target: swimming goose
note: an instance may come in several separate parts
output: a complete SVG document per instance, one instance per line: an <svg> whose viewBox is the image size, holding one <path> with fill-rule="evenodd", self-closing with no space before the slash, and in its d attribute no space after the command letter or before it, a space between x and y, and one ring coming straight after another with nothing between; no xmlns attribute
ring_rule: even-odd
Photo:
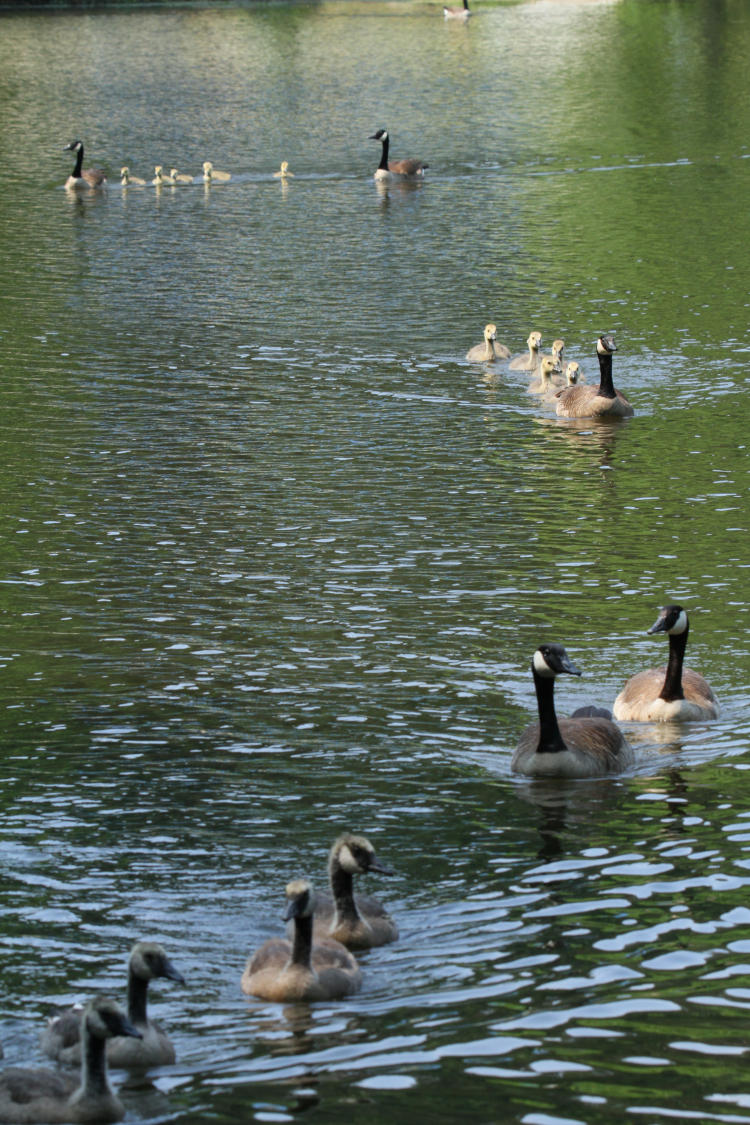
<svg viewBox="0 0 750 1125"><path fill-rule="evenodd" d="M170 171L170 178L173 183L194 184L194 178L191 174L181 173L173 167Z"/></svg>
<svg viewBox="0 0 750 1125"><path fill-rule="evenodd" d="M449 6L444 6L443 9L444 18L447 20L458 20L466 23L472 14L469 9L468 0L463 0L463 7Z"/></svg>
<svg viewBox="0 0 750 1125"><path fill-rule="evenodd" d="M331 937L352 949L364 949L389 943L398 939L398 926L377 898L367 895L353 895L353 876L370 872L390 876L393 872L378 860L374 849L366 837L345 833L336 839L329 852L328 869L331 893L318 895L315 906L313 935L316 940Z"/></svg>
<svg viewBox="0 0 750 1125"><path fill-rule="evenodd" d="M184 984L185 980L168 958L162 944L142 940L134 945L129 958L127 999L128 1019L139 1031L140 1039L112 1038L107 1045L107 1055L110 1065L128 1068L142 1068L172 1064L175 1060L175 1050L165 1030L147 1016L147 994L149 982L160 977ZM78 1062L81 1053L80 1034L81 1023L80 1008L71 1008L52 1018L41 1037L41 1046L45 1053L63 1063Z"/></svg>
<svg viewBox="0 0 750 1125"><path fill-rule="evenodd" d="M566 385L571 386L579 384L583 384L585 380L579 363L575 361L571 361L566 366L565 371Z"/></svg>
<svg viewBox="0 0 750 1125"><path fill-rule="evenodd" d="M618 727L609 719L598 717L575 717L557 720L554 704L555 677L562 672L581 676L581 671L573 664L562 645L551 643L540 645L531 662L538 707L539 721L528 726L521 735L512 759L511 768L516 772L531 776L579 778L600 776L619 771L633 763L633 752Z"/></svg>
<svg viewBox="0 0 750 1125"><path fill-rule="evenodd" d="M231 180L231 173L224 171L215 170L211 161L205 161L202 166L203 178L204 183L225 182Z"/></svg>
<svg viewBox="0 0 750 1125"><path fill-rule="evenodd" d="M517 370L536 371L539 367L541 362L539 352L542 342L542 334L537 331L532 331L527 339L527 343L529 351L512 359L510 365L510 369Z"/></svg>
<svg viewBox="0 0 750 1125"><path fill-rule="evenodd" d="M558 369L552 356L544 356L536 378L532 378L527 389L528 393L540 395L546 399L555 397L560 389L560 384L553 379Z"/></svg>
<svg viewBox="0 0 750 1125"><path fill-rule="evenodd" d="M311 1001L337 999L357 991L361 985L361 973L355 958L342 944L329 938L313 943L314 890L309 880L293 880L286 886L287 906L283 916L285 921L294 920L294 936L291 942L282 938L272 938L265 942L247 963L241 981L242 992L268 1000L280 1002Z"/></svg>
<svg viewBox="0 0 750 1125"><path fill-rule="evenodd" d="M47 1069L9 1068L0 1073L0 1121L7 1125L32 1125L36 1123L84 1122L91 1123L119 1121L125 1114L124 1107L109 1086L105 1043L115 1036L133 1037L136 1042L142 1033L129 1021L116 1003L107 997L99 997L89 1001L83 1011L81 1021L84 1047L79 1082L73 1077Z"/></svg>
<svg viewBox="0 0 750 1125"><path fill-rule="evenodd" d="M561 374L562 372L562 367L564 348L564 340L558 338L552 342L551 356L548 358L551 358L554 364L554 368L555 372Z"/></svg>
<svg viewBox="0 0 750 1125"><path fill-rule="evenodd" d="M151 182L155 187L173 186L174 182L171 177L164 174L162 165L157 165L154 169L155 175Z"/></svg>
<svg viewBox="0 0 750 1125"><path fill-rule="evenodd" d="M472 362L492 362L497 359L504 360L510 358L510 351L506 346L497 342L496 337L496 325L491 323L484 327L484 342L471 348L466 355L466 359Z"/></svg>
<svg viewBox="0 0 750 1125"><path fill-rule="evenodd" d="M579 385L564 388L557 399L557 416L576 418L581 417L628 417L634 414L633 408L621 392L615 390L612 378L612 355L617 349L613 336L603 335L597 340L597 352L600 369L600 382L598 386Z"/></svg>
<svg viewBox="0 0 750 1125"><path fill-rule="evenodd" d="M68 177L64 186L68 189L93 188L101 188L105 186L107 181L105 173L100 169L81 169L84 156L84 146L80 140L76 140L63 147L65 151L74 151L77 155L73 172Z"/></svg>
<svg viewBox="0 0 750 1125"><path fill-rule="evenodd" d="M387 130L381 128L368 138L381 141L382 148L380 163L374 174L375 180L383 180L395 177L415 177L422 176L429 165L417 159L404 158L394 161L388 161L389 145L389 136Z"/></svg>
<svg viewBox="0 0 750 1125"><path fill-rule="evenodd" d="M279 170L273 173L274 177L284 180L288 178L294 178L294 174L289 169L289 165L288 161L282 161Z"/></svg>
<svg viewBox="0 0 750 1125"><path fill-rule="evenodd" d="M124 166L121 169L121 183L123 187L132 186L143 186L147 183L144 179L131 175L129 168L130 167Z"/></svg>
<svg viewBox="0 0 750 1125"><path fill-rule="evenodd" d="M617 697L613 706L614 716L621 720L660 721L693 721L716 718L719 713L719 704L711 688L703 676L683 665L689 629L687 612L680 605L668 605L661 609L657 621L648 629L648 634L667 633L669 637L669 658L666 667L639 672L629 679Z"/></svg>

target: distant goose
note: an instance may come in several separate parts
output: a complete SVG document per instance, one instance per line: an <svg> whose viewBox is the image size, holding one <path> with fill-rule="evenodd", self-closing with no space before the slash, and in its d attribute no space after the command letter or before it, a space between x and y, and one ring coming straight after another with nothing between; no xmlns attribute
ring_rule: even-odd
<svg viewBox="0 0 750 1125"><path fill-rule="evenodd" d="M143 186L147 183L144 179L131 175L129 168L126 166L121 167L121 183L123 187L132 186Z"/></svg>
<svg viewBox="0 0 750 1125"><path fill-rule="evenodd" d="M564 417L628 417L634 414L633 408L621 392L615 390L612 377L612 355L617 349L613 336L605 335L597 340L597 352L600 369L600 382L598 386L579 385L564 388L557 399L557 415Z"/></svg>
<svg viewBox="0 0 750 1125"><path fill-rule="evenodd" d="M192 175L185 173L180 173L177 169L173 168L170 171L170 178L173 183L192 184L194 183L194 178Z"/></svg>
<svg viewBox="0 0 750 1125"><path fill-rule="evenodd" d="M553 397L559 392L560 384L553 379L559 369L552 356L545 356L541 362L537 377L532 378L527 389L528 393L540 395L545 399Z"/></svg>
<svg viewBox="0 0 750 1125"><path fill-rule="evenodd" d="M80 140L76 140L63 147L65 151L72 151L77 153L76 161L73 171L68 177L65 183L66 189L95 188L105 187L107 180L105 173L100 169L83 169L82 164L84 156L84 146Z"/></svg>
<svg viewBox="0 0 750 1125"><path fill-rule="evenodd" d="M29 1069L13 1067L0 1072L0 1121L7 1125L33 1125L37 1123L84 1122L91 1123L119 1121L125 1114L125 1108L112 1091L108 1078L105 1043L116 1035L140 1039L141 1033L127 1018L115 1002L107 997L98 997L86 1004L81 1020L84 1048L79 1082L72 1076L47 1069Z"/></svg>
<svg viewBox="0 0 750 1125"><path fill-rule="evenodd" d="M488 323L484 329L484 342L472 347L466 355L466 359L472 362L493 362L497 359L504 360L510 358L510 351L506 346L497 342L496 337L496 324Z"/></svg>
<svg viewBox="0 0 750 1125"><path fill-rule="evenodd" d="M542 333L537 331L532 331L527 339L528 353L524 353L512 359L510 363L510 369L515 370L536 371L539 367L541 362L539 352L542 342Z"/></svg>
<svg viewBox="0 0 750 1125"><path fill-rule="evenodd" d="M387 130L381 128L367 139L380 140L382 147L380 163L374 174L375 180L383 180L393 178L410 178L423 176L425 169L429 168L428 164L416 159L403 158L395 161L388 161L389 145L389 136Z"/></svg>
<svg viewBox="0 0 750 1125"><path fill-rule="evenodd" d="M174 182L171 177L164 174L163 167L164 166L158 165L154 168L155 175L151 182L155 187L173 186Z"/></svg>
<svg viewBox="0 0 750 1125"><path fill-rule="evenodd" d="M273 173L274 177L284 180L288 178L294 178L294 174L289 169L289 165L288 161L282 161L279 170Z"/></svg>
<svg viewBox="0 0 750 1125"><path fill-rule="evenodd" d="M128 1019L138 1030L140 1039L112 1038L107 1045L107 1055L110 1065L128 1068L141 1068L172 1064L175 1060L175 1050L165 1030L147 1016L147 994L149 982L158 978L164 978L184 984L184 979L168 958L163 946L155 942L143 941L134 945L129 958L127 999ZM63 1063L79 1062L81 1054L80 1034L81 1024L80 1008L71 1008L52 1018L41 1037L41 1047L45 1053Z"/></svg>
<svg viewBox="0 0 750 1125"><path fill-rule="evenodd" d="M205 183L220 182L225 182L231 180L231 173L214 169L213 164L209 161L205 161L202 166L203 180Z"/></svg>
<svg viewBox="0 0 750 1125"><path fill-rule="evenodd" d="M680 605L669 605L661 609L657 621L648 629L648 634L665 633L669 634L669 658L666 667L639 672L629 679L613 704L614 716L621 720L654 721L693 721L717 718L719 711L719 704L711 688L702 675L683 666L689 628L687 612Z"/></svg>
<svg viewBox="0 0 750 1125"><path fill-rule="evenodd" d="M554 704L555 677L562 672L581 676L580 670L571 662L562 644L548 643L540 646L533 655L532 670L537 700L539 721L528 726L522 734L513 756L511 767L515 772L531 776L579 778L601 776L624 769L633 763L633 752L618 727L610 719L599 717L576 717L557 719Z"/></svg>
<svg viewBox="0 0 750 1125"><path fill-rule="evenodd" d="M443 9L444 18L447 20L458 20L466 23L472 14L469 9L468 0L463 0L463 7L449 6L444 6Z"/></svg>
<svg viewBox="0 0 750 1125"><path fill-rule="evenodd" d="M331 893L317 895L314 912L314 936L316 940L331 937L352 949L363 949L390 943L398 938L398 926L377 898L353 893L353 876L372 873L390 876L393 872L378 860L374 849L366 837L344 832L330 848L328 867Z"/></svg>
<svg viewBox="0 0 750 1125"><path fill-rule="evenodd" d="M266 941L248 962L241 980L241 987L244 993L277 1002L314 1001L338 999L355 992L361 987L361 973L355 958L342 944L329 938L313 944L313 922L314 892L311 883L301 879L290 882L286 888L287 904L283 920L294 919L294 936L292 942L282 938L273 938Z"/></svg>

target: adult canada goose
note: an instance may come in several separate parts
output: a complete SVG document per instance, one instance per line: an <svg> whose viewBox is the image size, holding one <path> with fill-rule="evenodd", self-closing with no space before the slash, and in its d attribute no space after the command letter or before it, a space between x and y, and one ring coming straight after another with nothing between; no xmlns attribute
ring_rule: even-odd
<svg viewBox="0 0 750 1125"><path fill-rule="evenodd" d="M551 643L540 645L531 662L538 707L539 721L528 726L521 735L512 759L511 768L516 772L531 776L580 778L599 776L621 771L633 762L633 752L618 727L610 720L600 717L575 717L557 720L554 704L555 677L562 672L581 676L580 670L571 661L562 645Z"/></svg>
<svg viewBox="0 0 750 1125"><path fill-rule="evenodd" d="M536 371L539 367L541 362L539 352L542 342L542 334L537 331L532 331L527 339L528 353L524 353L512 359L510 365L510 369L515 370Z"/></svg>
<svg viewBox="0 0 750 1125"><path fill-rule="evenodd" d="M597 352L600 369L600 381L598 386L579 385L564 388L557 398L557 416L574 418L581 417L628 417L634 414L633 408L621 392L615 390L612 377L612 355L617 349L613 336L603 335L597 340Z"/></svg>
<svg viewBox="0 0 750 1125"><path fill-rule="evenodd" d="M147 183L144 179L131 175L129 168L130 167L124 166L121 169L121 183L123 187L132 186L143 186Z"/></svg>
<svg viewBox="0 0 750 1125"><path fill-rule="evenodd" d="M165 1030L147 1016L147 994L149 982L158 978L164 978L184 984L185 980L169 960L163 947L156 942L140 941L133 946L129 959L127 1001L128 1019L139 1031L139 1040L117 1037L107 1043L107 1055L110 1065L127 1068L141 1068L172 1064L175 1060L175 1050ZM80 1032L81 1028L80 1008L70 1008L51 1018L41 1037L41 1047L47 1054L63 1063L78 1062L81 1056Z"/></svg>
<svg viewBox="0 0 750 1125"><path fill-rule="evenodd" d="M192 175L185 173L180 173L177 169L173 168L170 171L170 178L173 183L192 184L194 183L194 178Z"/></svg>
<svg viewBox="0 0 750 1125"><path fill-rule="evenodd" d="M484 342L472 347L466 355L466 359L472 362L493 362L497 359L505 360L510 357L510 351L506 346L497 342L496 335L497 330L495 324L489 323L484 327Z"/></svg>
<svg viewBox="0 0 750 1125"><path fill-rule="evenodd" d="M317 895L313 918L315 939L333 938L351 949L364 949L389 943L398 939L398 926L377 898L367 895L353 895L353 876L370 872L390 876L393 872L378 860L374 849L366 837L346 832L336 839L329 852L328 866L330 893Z"/></svg>
<svg viewBox="0 0 750 1125"><path fill-rule="evenodd" d="M444 6L443 9L444 18L447 20L458 20L464 22L468 21L472 13L469 10L468 0L463 0L463 4L461 7L453 6Z"/></svg>
<svg viewBox="0 0 750 1125"><path fill-rule="evenodd" d="M13 1067L0 1072L0 1121L7 1125L31 1125L35 1123L84 1122L88 1123L120 1121L126 1111L109 1086L105 1043L115 1036L140 1038L141 1033L128 1019L116 1003L108 997L99 997L88 1002L81 1018L84 1049L82 1053L80 1080L48 1069L31 1069Z"/></svg>
<svg viewBox="0 0 750 1125"><path fill-rule="evenodd" d="M719 704L711 688L703 676L683 665L689 629L687 612L680 605L668 605L661 609L657 621L648 629L648 634L667 633L669 637L669 657L666 667L639 672L629 679L617 697L613 706L614 716L621 720L660 721L692 721L716 718L719 713Z"/></svg>
<svg viewBox="0 0 750 1125"><path fill-rule="evenodd" d="M274 177L284 180L288 178L294 178L294 174L289 169L289 165L288 161L282 161L279 169L273 173Z"/></svg>
<svg viewBox="0 0 750 1125"><path fill-rule="evenodd" d="M291 942L283 938L272 938L265 942L247 963L241 981L243 992L268 1000L280 1002L311 1001L337 999L357 991L361 985L361 973L355 958L342 944L329 938L313 944L313 924L314 892L310 881L300 879L291 882L286 886L287 905L283 916L285 921L294 920L294 936Z"/></svg>
<svg viewBox="0 0 750 1125"><path fill-rule="evenodd" d="M380 163L374 174L375 180L385 180L395 177L421 177L429 165L417 159L404 158L393 161L388 161L389 145L389 136L387 130L381 128L367 139L380 140L382 147Z"/></svg>
<svg viewBox="0 0 750 1125"><path fill-rule="evenodd" d="M214 169L213 164L209 161L205 161L202 166L203 179L204 183L225 182L231 179L231 173Z"/></svg>
<svg viewBox="0 0 750 1125"><path fill-rule="evenodd" d="M76 151L76 161L73 171L68 177L65 183L66 189L97 188L105 187L107 180L105 173L100 169L83 169L82 164L84 156L84 146L80 140L75 140L64 147L64 151Z"/></svg>
<svg viewBox="0 0 750 1125"><path fill-rule="evenodd" d="M553 379L558 370L553 356L544 356L536 377L531 380L527 389L528 393L540 395L546 399L554 397L560 389L560 384Z"/></svg>

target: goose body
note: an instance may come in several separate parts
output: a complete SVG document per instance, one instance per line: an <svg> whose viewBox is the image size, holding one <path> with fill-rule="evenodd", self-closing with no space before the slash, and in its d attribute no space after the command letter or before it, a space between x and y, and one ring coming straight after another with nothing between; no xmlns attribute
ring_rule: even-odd
<svg viewBox="0 0 750 1125"><path fill-rule="evenodd" d="M703 675L683 666L689 628L688 613L679 605L662 607L658 618L647 633L667 633L669 637L669 660L665 667L642 671L630 678L616 698L613 708L615 717L624 721L694 721L717 718L720 704Z"/></svg>
<svg viewBox="0 0 750 1125"><path fill-rule="evenodd" d="M381 144L381 159L374 175L375 180L385 180L393 178L408 178L421 177L429 165L417 159L404 158L393 161L388 160L389 148L389 136L386 129L378 129L369 139L379 140Z"/></svg>
<svg viewBox="0 0 750 1125"><path fill-rule="evenodd" d="M145 180L139 177L131 175L129 167L123 166L121 169L121 183L123 187L132 186L143 186L147 183Z"/></svg>
<svg viewBox="0 0 750 1125"><path fill-rule="evenodd" d="M205 161L202 166L203 183L224 182L231 180L231 173L214 169L213 164L209 161Z"/></svg>
<svg viewBox="0 0 750 1125"><path fill-rule="evenodd" d="M531 371L537 371L541 362L539 352L542 342L542 336L540 332L536 331L532 331L527 340L528 352L515 357L510 361L510 369L514 370Z"/></svg>
<svg viewBox="0 0 750 1125"><path fill-rule="evenodd" d="M577 778L597 777L620 771L633 763L633 752L616 724L607 718L587 715L557 720L554 704L555 677L562 672L580 676L580 670L573 664L562 645L550 643L540 646L533 655L532 668L538 708L539 721L528 726L521 735L513 756L511 767L515 772L531 776Z"/></svg>
<svg viewBox="0 0 750 1125"><path fill-rule="evenodd" d="M565 417L628 417L634 414L633 408L624 396L614 388L612 377L612 354L617 350L614 340L611 336L601 336L597 342L597 352L600 369L600 381L598 386L580 385L564 388L557 399L557 415Z"/></svg>
<svg viewBox="0 0 750 1125"><path fill-rule="evenodd" d="M172 1064L175 1060L175 1050L165 1030L147 1016L147 994L149 982L158 978L164 978L184 984L184 979L168 958L163 947L155 942L138 942L134 946L129 957L127 1006L129 1022L139 1031L139 1038L117 1036L107 1042L107 1059L114 1066L133 1069ZM52 1018L41 1036L41 1049L51 1057L67 1064L78 1062L81 1057L81 1008L71 1008Z"/></svg>
<svg viewBox="0 0 750 1125"><path fill-rule="evenodd" d="M282 161L279 170L273 173L274 177L283 180L290 178L294 178L294 174L289 169L289 163L286 161Z"/></svg>
<svg viewBox="0 0 750 1125"><path fill-rule="evenodd" d="M468 0L463 0L463 6L444 6L443 9L444 18L447 20L455 20L463 22L467 22L472 14L469 9Z"/></svg>
<svg viewBox="0 0 750 1125"><path fill-rule="evenodd" d="M473 346L467 353L466 359L472 362L493 362L497 360L507 360L510 356L510 351L506 346L497 342L496 335L496 326L491 323L484 327L484 343Z"/></svg>
<svg viewBox="0 0 750 1125"><path fill-rule="evenodd" d="M105 173L100 169L83 169L84 147L80 140L76 140L63 147L65 151L72 151L76 153L76 161L73 171L66 180L65 187L70 190L97 188L105 187L107 180Z"/></svg>
<svg viewBox="0 0 750 1125"><path fill-rule="evenodd" d="M313 927L314 891L308 880L294 880L286 886L287 906L283 916L285 921L293 920L294 934L292 941L281 938L268 939L248 961L241 980L241 989L247 994L278 1002L314 1001L338 999L358 991L361 986L361 973L354 957L342 944L330 938L313 943Z"/></svg>
<svg viewBox="0 0 750 1125"><path fill-rule="evenodd" d="M192 175L185 173L180 173L177 169L173 168L170 171L170 178L173 183L192 184L194 183L194 178Z"/></svg>
<svg viewBox="0 0 750 1125"><path fill-rule="evenodd" d="M37 1123L80 1122L91 1123L120 1121L126 1111L109 1084L105 1044L115 1036L140 1038L141 1033L127 1018L115 1002L107 997L99 997L86 1004L81 1017L83 1044L80 1079L47 1069L8 1068L0 1073L0 1121L5 1125L33 1125Z"/></svg>
<svg viewBox="0 0 750 1125"><path fill-rule="evenodd" d="M314 912L314 926L313 935L315 939L333 938L351 949L364 949L390 943L398 938L398 926L377 898L367 895L354 895L353 890L353 876L368 873L391 875L391 871L378 860L374 849L366 837L344 832L332 845L329 854L328 866L330 893L317 896Z"/></svg>

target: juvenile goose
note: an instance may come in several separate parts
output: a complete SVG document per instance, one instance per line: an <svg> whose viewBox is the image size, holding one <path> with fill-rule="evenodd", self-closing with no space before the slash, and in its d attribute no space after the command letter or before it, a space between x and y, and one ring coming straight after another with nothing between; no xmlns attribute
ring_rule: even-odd
<svg viewBox="0 0 750 1125"><path fill-rule="evenodd" d="M716 718L719 713L719 704L711 688L703 676L683 665L689 629L687 612L680 605L668 605L660 610L658 620L648 629L648 634L667 633L669 637L669 657L666 667L639 672L629 679L617 697L613 706L614 716L620 720L665 721L679 720L692 721Z"/></svg>
<svg viewBox="0 0 750 1125"><path fill-rule="evenodd" d="M336 839L329 852L328 869L331 893L318 896L314 911L314 939L332 937L351 949L364 949L389 943L398 939L398 926L376 897L365 895L353 895L353 876L371 872L389 876L393 873L378 860L374 849L366 837L345 833Z"/></svg>
<svg viewBox="0 0 750 1125"><path fill-rule="evenodd" d="M194 178L192 175L185 173L181 173L175 168L170 169L170 178L173 183L194 184Z"/></svg>
<svg viewBox="0 0 750 1125"><path fill-rule="evenodd" d="M80 1080L48 1069L9 1068L0 1073L0 1120L6 1125L32 1125L36 1123L84 1122L88 1123L120 1121L126 1111L109 1086L105 1043L115 1036L140 1038L141 1032L129 1021L116 1003L107 997L98 997L86 1004L81 1019L83 1041Z"/></svg>
<svg viewBox="0 0 750 1125"><path fill-rule="evenodd" d="M174 181L172 180L170 176L166 176L163 171L163 166L157 165L154 169L155 175L151 182L153 186L159 187L166 186L172 186Z"/></svg>
<svg viewBox="0 0 750 1125"><path fill-rule="evenodd" d="M288 178L294 178L294 174L289 169L289 165L288 161L282 161L279 170L273 173L274 177L284 180Z"/></svg>
<svg viewBox="0 0 750 1125"><path fill-rule="evenodd" d="M397 177L416 177L423 176L425 169L429 168L428 164L416 159L404 158L394 161L388 161L389 145L389 136L387 130L381 128L367 139L380 140L382 147L380 163L374 174L375 180L385 180Z"/></svg>
<svg viewBox="0 0 750 1125"><path fill-rule="evenodd" d="M527 389L528 393L540 395L546 399L552 398L559 392L560 384L553 379L558 370L553 356L545 356L542 360L537 376L531 380Z"/></svg>
<svg viewBox="0 0 750 1125"><path fill-rule="evenodd" d="M466 355L466 359L472 362L493 362L497 359L504 360L510 358L510 351L506 346L497 342L496 337L496 324L488 323L484 329L484 342L472 347Z"/></svg>
<svg viewBox="0 0 750 1125"><path fill-rule="evenodd" d="M566 366L565 370L566 386L573 386L579 384L583 384L585 380L579 363L575 361L571 361Z"/></svg>
<svg viewBox="0 0 750 1125"><path fill-rule="evenodd" d="M80 140L75 140L64 147L64 151L72 151L77 153L76 161L73 171L68 177L65 183L66 189L97 188L105 187L107 180L105 173L100 169L83 169L82 164L84 156L84 146Z"/></svg>
<svg viewBox="0 0 750 1125"><path fill-rule="evenodd" d="M557 339L553 341L550 358L553 360L555 373L562 374L563 369L562 364L565 344L563 339Z"/></svg>
<svg viewBox="0 0 750 1125"><path fill-rule="evenodd" d="M353 955L340 943L329 938L313 944L313 925L314 891L310 882L301 879L292 881L286 887L287 905L283 916L285 921L294 920L294 934L292 942L282 938L273 938L264 943L247 963L241 981L242 992L268 1000L280 1002L311 1001L337 999L358 991L361 985L361 972Z"/></svg>
<svg viewBox="0 0 750 1125"><path fill-rule="evenodd" d="M202 166L203 178L204 183L221 182L225 182L231 180L231 173L224 171L215 170L211 161L205 161Z"/></svg>
<svg viewBox="0 0 750 1125"><path fill-rule="evenodd" d="M612 355L617 349L613 336L605 335L600 337L597 342L597 352L600 369L600 382L598 386L579 385L564 388L557 399L557 415L565 417L628 417L634 414L633 408L621 392L615 390L612 377Z"/></svg>
<svg viewBox="0 0 750 1125"><path fill-rule="evenodd" d="M121 169L121 183L123 187L132 186L143 186L147 183L144 179L131 175L129 168L130 167L124 166Z"/></svg>
<svg viewBox="0 0 750 1125"><path fill-rule="evenodd" d="M110 1065L127 1068L141 1068L170 1064L175 1061L175 1050L165 1030L147 1016L147 994L149 981L162 977L182 984L186 981L169 960L163 947L156 942L142 941L135 944L129 957L127 1001L128 1019L138 1030L139 1040L117 1037L107 1043L107 1055ZM41 1037L41 1046L45 1053L63 1063L78 1062L81 1056L81 1014L79 1008L71 1008L52 1018Z"/></svg>
<svg viewBox="0 0 750 1125"><path fill-rule="evenodd" d="M466 23L472 14L469 9L468 0L463 0L463 6L459 7L453 6L444 6L443 9L444 18L447 20L458 20Z"/></svg>
<svg viewBox="0 0 750 1125"><path fill-rule="evenodd" d="M537 371L540 365L540 359L539 352L542 342L542 334L537 331L532 331L527 339L527 343L529 351L513 358L510 364L510 369L516 370Z"/></svg>
<svg viewBox="0 0 750 1125"><path fill-rule="evenodd" d="M562 645L552 643L541 645L535 652L531 662L538 707L539 721L528 726L522 734L513 756L511 768L516 772L531 776L579 778L599 776L622 770L633 762L633 752L617 726L610 720L600 717L575 717L557 720L554 704L555 677L562 672L581 676L581 671L571 661Z"/></svg>

